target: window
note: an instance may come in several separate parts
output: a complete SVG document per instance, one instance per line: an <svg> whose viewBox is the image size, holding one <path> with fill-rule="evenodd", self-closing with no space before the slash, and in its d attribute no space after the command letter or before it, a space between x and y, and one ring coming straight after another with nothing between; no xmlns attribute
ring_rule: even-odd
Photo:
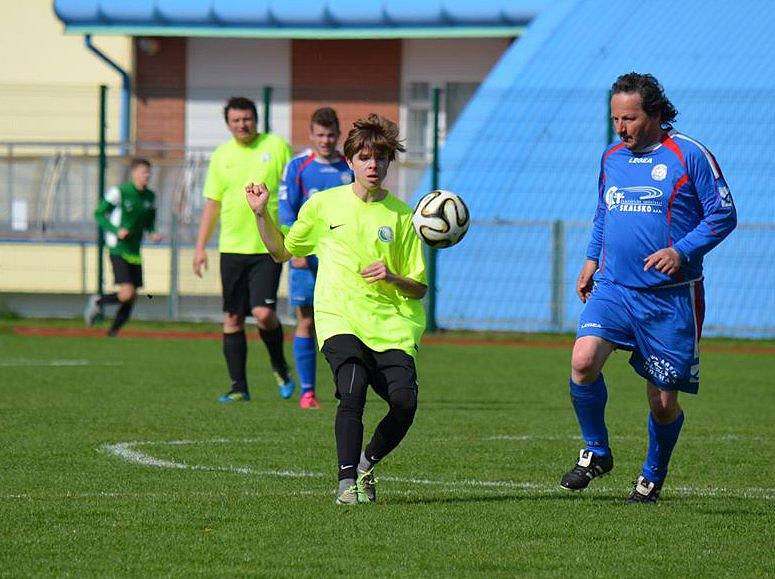
<svg viewBox="0 0 775 579"><path fill-rule="evenodd" d="M432 154L433 132L433 114L432 93L434 88L441 88L439 119L439 139L441 144L480 84L475 82L447 82L434 86L427 82L411 82L407 88L406 95L407 125L406 129L407 141L407 148L406 159L411 160L429 160Z"/></svg>

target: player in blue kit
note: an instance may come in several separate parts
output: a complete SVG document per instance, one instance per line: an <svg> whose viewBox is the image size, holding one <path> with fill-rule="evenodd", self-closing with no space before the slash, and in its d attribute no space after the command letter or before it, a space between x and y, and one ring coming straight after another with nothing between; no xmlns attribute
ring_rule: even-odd
<svg viewBox="0 0 775 579"><path fill-rule="evenodd" d="M310 139L312 148L293 158L286 167L279 193L279 218L282 231L286 233L297 219L301 206L316 192L353 182L353 174L344 158L336 149L340 134L339 121L335 109L324 107L316 110L311 117L310 128ZM289 271L290 301L296 309L297 325L293 343L294 356L301 383L301 393L299 404L302 409L316 409L320 406L315 394L317 352L314 336L313 296L318 262L315 256L291 258Z"/></svg>
<svg viewBox="0 0 775 579"><path fill-rule="evenodd" d="M677 112L653 75L633 73L620 76L612 86L611 111L613 125L621 141L608 147L602 156L599 179L599 197L586 261L577 279L576 290L585 307L581 315L572 356L570 393L585 445L575 466L562 477L561 486L569 490L584 490L593 478L608 473L614 467L604 415L608 392L601 371L609 355L616 349L631 350L630 365L645 379L650 411L648 418L648 449L643 468L627 501L631 503L656 503L666 476L671 455L685 419L678 401L678 391L696 394L699 386L699 343L704 315L703 256L721 242L736 226L736 210L725 179L713 155L701 144L671 128Z"/></svg>

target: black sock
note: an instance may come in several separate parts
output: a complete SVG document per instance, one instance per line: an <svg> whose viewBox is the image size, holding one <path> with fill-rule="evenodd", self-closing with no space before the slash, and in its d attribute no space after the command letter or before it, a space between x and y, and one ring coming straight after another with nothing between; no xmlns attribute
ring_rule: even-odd
<svg viewBox="0 0 775 579"><path fill-rule="evenodd" d="M356 478L356 469L359 462L363 439L363 424L362 420L368 383L368 376L364 367L359 364L348 363L340 367L337 374L337 391L340 398L335 421L335 431L338 461L338 480Z"/></svg>
<svg viewBox="0 0 775 579"><path fill-rule="evenodd" d="M242 330L235 333L224 333L223 338L223 353L226 360L227 367L231 382L231 387L232 391L241 391L246 392L248 388L246 377L247 343L245 331Z"/></svg>
<svg viewBox="0 0 775 579"><path fill-rule="evenodd" d="M366 457L372 464L384 458L390 452L397 447L406 434L413 421L417 403L417 396L415 390L408 388L401 388L391 393L389 401L390 409L388 413L378 425L371 440L365 450Z"/></svg>
<svg viewBox="0 0 775 579"><path fill-rule="evenodd" d="M117 312L110 329L109 332L113 334L117 333L122 326L129 320L134 305L134 301L129 301L127 302L122 302Z"/></svg>
<svg viewBox="0 0 775 579"><path fill-rule="evenodd" d="M283 329L281 324L274 329L268 330L259 329L259 336L264 343L269 354L272 368L279 373L283 380L286 381L289 379L289 369L284 355L283 342Z"/></svg>
<svg viewBox="0 0 775 579"><path fill-rule="evenodd" d="M100 306L118 304L120 303L117 293L113 293L109 294L105 294L96 302Z"/></svg>

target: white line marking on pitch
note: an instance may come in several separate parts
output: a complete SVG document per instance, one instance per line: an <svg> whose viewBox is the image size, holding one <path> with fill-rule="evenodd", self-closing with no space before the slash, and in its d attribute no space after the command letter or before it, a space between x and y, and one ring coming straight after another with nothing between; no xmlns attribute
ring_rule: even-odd
<svg viewBox="0 0 775 579"><path fill-rule="evenodd" d="M581 437L577 435L541 435L519 434L509 434L505 435L497 435L484 438L485 441L512 441L517 442L540 441L582 441ZM695 435L695 437L685 435L681 438L682 442L738 442L743 441L760 442L769 441L767 437L738 434L725 434L720 436L711 436ZM645 439L645 433L644 436L625 435L611 436L611 440L616 441L629 441L633 440L640 441Z"/></svg>
<svg viewBox="0 0 775 579"><path fill-rule="evenodd" d="M28 359L21 358L17 359L0 359L0 367L69 367L92 366L115 366L122 365L122 362L111 362L95 361L79 359L64 359L44 360Z"/></svg>
<svg viewBox="0 0 775 579"><path fill-rule="evenodd" d="M329 478L327 473L299 470L256 469L250 467L194 465L176 461L157 458L135 449L140 446L182 446L200 444L253 443L260 439L250 439L232 440L219 438L196 441L190 440L154 441L134 441L103 445L99 450L118 457L128 462L150 467L217 472L230 472L243 475L262 476L321 478ZM381 480L404 483L444 487L455 489L464 487L473 488L491 488L521 490L551 494L565 493L558 486L538 483L503 480L497 481L470 479L444 481L440 480L382 476ZM714 497L754 498L770 500L775 499L775 488L752 487L748 488L701 488L680 486L670 487L670 491L689 496ZM615 492L622 489L597 485L597 490Z"/></svg>

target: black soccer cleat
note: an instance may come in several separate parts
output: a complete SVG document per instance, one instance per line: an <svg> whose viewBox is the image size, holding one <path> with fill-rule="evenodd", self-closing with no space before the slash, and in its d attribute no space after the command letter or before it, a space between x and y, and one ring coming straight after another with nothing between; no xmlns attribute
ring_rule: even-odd
<svg viewBox="0 0 775 579"><path fill-rule="evenodd" d="M577 491L582 490L588 486L592 479L609 473L614 466L612 453L607 456L599 456L588 450L581 449L577 464L563 476L560 483L561 487L567 490Z"/></svg>
<svg viewBox="0 0 775 579"><path fill-rule="evenodd" d="M641 503L652 504L656 503L660 495L662 484L650 481L643 476L639 476L637 480L633 483L634 487L632 492L626 500L626 503L631 504Z"/></svg>

